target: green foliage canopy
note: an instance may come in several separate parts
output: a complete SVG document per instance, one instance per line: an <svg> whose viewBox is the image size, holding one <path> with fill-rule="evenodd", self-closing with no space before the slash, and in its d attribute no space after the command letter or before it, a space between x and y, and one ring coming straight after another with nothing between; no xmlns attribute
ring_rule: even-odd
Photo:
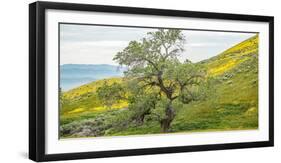
<svg viewBox="0 0 281 163"><path fill-rule="evenodd" d="M178 58L183 51L184 53L184 46L185 38L180 30L172 29L167 30L161 29L155 32L149 32L147 37L138 42L139 41L131 41L127 47L122 51L117 54L114 58L120 65L124 65L129 68L125 76L130 77L138 81L144 86L154 87L166 95L167 98L172 101L179 97L184 91L187 92L192 93L190 88L200 84L200 82L205 78L205 72L199 64L194 64L190 62L181 63Z"/></svg>

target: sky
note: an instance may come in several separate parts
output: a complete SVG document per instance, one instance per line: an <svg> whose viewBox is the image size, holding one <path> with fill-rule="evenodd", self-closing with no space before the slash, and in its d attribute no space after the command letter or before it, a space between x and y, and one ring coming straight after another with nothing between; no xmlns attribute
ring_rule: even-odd
<svg viewBox="0 0 281 163"><path fill-rule="evenodd" d="M67 64L102 64L119 65L114 61L112 60L115 55L126 47L130 41L134 40L138 41L145 37L147 32L151 32L157 30L152 28L119 27L107 26L84 25L66 24L60 24L60 65ZM190 30L181 30L186 39L184 47L185 50L179 58L181 62L187 59L196 62L210 58L217 55L227 49L255 35L254 33L223 32Z"/></svg>

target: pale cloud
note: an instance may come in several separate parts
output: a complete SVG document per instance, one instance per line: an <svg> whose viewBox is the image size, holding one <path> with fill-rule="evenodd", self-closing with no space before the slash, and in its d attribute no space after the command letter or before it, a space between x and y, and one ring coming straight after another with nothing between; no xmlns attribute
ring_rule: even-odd
<svg viewBox="0 0 281 163"><path fill-rule="evenodd" d="M189 43L191 44L186 44L185 46L186 48L191 47L212 47L221 45L218 43Z"/></svg>
<svg viewBox="0 0 281 163"><path fill-rule="evenodd" d="M116 65L116 64L112 59L115 54L123 49L127 46L128 42L124 41L97 41L95 42L81 42L77 43L73 42L69 43L63 43L61 46L61 64L73 63L82 64L112 64Z"/></svg>
<svg viewBox="0 0 281 163"><path fill-rule="evenodd" d="M139 40L145 36L147 32L154 31L157 29L147 28L136 28L120 27L79 25L78 25L61 25L60 42L60 58L61 64L112 64L117 65L112 59L116 54L127 46L130 41L135 40ZM217 32L186 30L182 31L186 38L186 42L184 46L185 50L183 54L181 55L180 60L190 59L191 61L196 62L212 57L218 54L236 44L255 35L254 33Z"/></svg>
<svg viewBox="0 0 281 163"><path fill-rule="evenodd" d="M86 45L92 46L107 47L109 46L114 47L120 47L125 46L127 45L129 41L91 41L89 42L82 42Z"/></svg>

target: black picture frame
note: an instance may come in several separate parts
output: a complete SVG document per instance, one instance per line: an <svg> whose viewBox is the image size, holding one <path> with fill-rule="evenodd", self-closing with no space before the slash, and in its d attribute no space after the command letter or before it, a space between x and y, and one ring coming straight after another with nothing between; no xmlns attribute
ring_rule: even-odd
<svg viewBox="0 0 281 163"><path fill-rule="evenodd" d="M198 151L218 150L243 148L264 147L274 146L274 113L273 109L274 105L274 47L274 18L270 16L244 15L219 13L185 11L160 9L111 6L66 3L46 2L35 2L29 5L29 159L36 161L50 161L61 160L82 159L91 158L112 157L121 156L144 155L151 154L172 153ZM172 147L164 147L144 149L120 150L91 152L55 154L46 154L45 151L45 98L45 21L45 11L48 9L78 11L89 11L115 13L149 15L172 16L181 17L200 18L249 21L264 22L269 22L269 72L269 125L269 140L265 141L241 143L218 144Z"/></svg>

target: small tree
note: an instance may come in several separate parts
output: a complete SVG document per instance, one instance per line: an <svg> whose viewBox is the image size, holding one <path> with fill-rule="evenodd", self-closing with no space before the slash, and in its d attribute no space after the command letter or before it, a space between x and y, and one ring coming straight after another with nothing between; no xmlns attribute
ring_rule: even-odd
<svg viewBox="0 0 281 163"><path fill-rule="evenodd" d="M205 72L199 64L193 64L189 62L180 63L178 59L179 55L184 51L184 45L185 39L180 30L172 29L167 30L161 29L155 32L149 32L147 37L142 39L141 41L131 41L125 49L117 54L114 58L121 66L124 65L128 67L128 69L125 73L126 76L137 81L143 88L149 88L158 91L160 95L164 95L160 101L165 101L164 114L161 118L160 123L162 132L168 132L172 122L176 115L175 111L172 104L176 100L186 103L196 100L196 96L201 92L198 92L200 84L204 81Z"/></svg>
<svg viewBox="0 0 281 163"><path fill-rule="evenodd" d="M97 89L97 93L98 97L104 105L110 108L111 108L113 104L120 101L125 99L125 92L124 88L121 84L114 82L116 83L111 84L111 85L106 82L102 84L102 86Z"/></svg>

